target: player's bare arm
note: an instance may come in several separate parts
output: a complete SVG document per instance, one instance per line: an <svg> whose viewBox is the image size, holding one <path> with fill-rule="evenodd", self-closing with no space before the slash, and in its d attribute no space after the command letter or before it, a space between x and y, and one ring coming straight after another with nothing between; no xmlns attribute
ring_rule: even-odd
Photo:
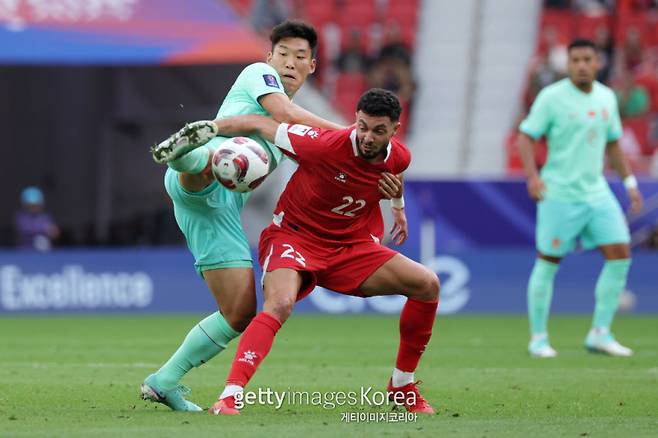
<svg viewBox="0 0 658 438"><path fill-rule="evenodd" d="M258 135L269 142L274 143L276 132L281 123L266 117L257 115L243 115L215 120L217 131L222 135L227 137L242 136Z"/></svg>
<svg viewBox="0 0 658 438"><path fill-rule="evenodd" d="M519 152L527 178L527 188L529 195L533 200L538 201L542 200L546 189L544 183L540 177L535 161L535 156L534 152L535 146L535 140L523 132L519 134L518 146Z"/></svg>
<svg viewBox="0 0 658 438"><path fill-rule="evenodd" d="M405 242L408 236L408 225L404 208L403 189L403 174L396 175L386 172L382 172L382 179L380 180L379 189L380 193L387 199L391 200L392 213L394 222L389 232L394 243L399 245ZM396 193L392 198L390 195L391 193Z"/></svg>
<svg viewBox="0 0 658 438"><path fill-rule="evenodd" d="M403 187L403 174L398 175L393 177L395 181L399 181L400 185L398 195L391 200L392 213L394 222L390 232L392 240L396 245L400 245L406 241L408 237L408 225L406 215L404 208L404 198L402 197ZM380 192L381 190L381 182L380 184ZM392 175L386 174L387 176Z"/></svg>
<svg viewBox="0 0 658 438"><path fill-rule="evenodd" d="M261 97L258 101L264 109L277 121L282 123L301 124L326 129L339 130L345 127L320 117L292 102L286 95L279 93L272 93Z"/></svg>
<svg viewBox="0 0 658 438"><path fill-rule="evenodd" d="M631 171L627 160L620 146L618 141L612 141L607 144L606 151L611 167L614 169L623 181L629 197L631 201L631 212L636 213L640 212L643 207L643 197L637 186L637 182Z"/></svg>

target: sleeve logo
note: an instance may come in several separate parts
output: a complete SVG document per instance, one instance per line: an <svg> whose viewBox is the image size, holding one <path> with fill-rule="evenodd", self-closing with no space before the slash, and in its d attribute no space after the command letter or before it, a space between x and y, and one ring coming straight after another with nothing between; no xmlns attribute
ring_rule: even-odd
<svg viewBox="0 0 658 438"><path fill-rule="evenodd" d="M307 132L312 129L311 127L304 125L298 124L296 124L289 127L288 132L295 135L302 136L306 135Z"/></svg>
<svg viewBox="0 0 658 438"><path fill-rule="evenodd" d="M276 88L280 88L277 80L275 76L271 74L264 74L263 77L265 84L268 86Z"/></svg>

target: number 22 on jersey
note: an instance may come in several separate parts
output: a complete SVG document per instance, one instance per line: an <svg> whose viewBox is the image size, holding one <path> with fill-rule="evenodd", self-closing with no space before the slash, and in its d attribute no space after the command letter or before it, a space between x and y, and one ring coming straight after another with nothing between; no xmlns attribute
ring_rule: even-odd
<svg viewBox="0 0 658 438"><path fill-rule="evenodd" d="M346 202L330 210L333 211L332 212L349 217L354 217L355 215L354 213L366 206L366 200L360 199L354 200L353 196L345 196L341 198ZM356 207L353 206L356 205Z"/></svg>

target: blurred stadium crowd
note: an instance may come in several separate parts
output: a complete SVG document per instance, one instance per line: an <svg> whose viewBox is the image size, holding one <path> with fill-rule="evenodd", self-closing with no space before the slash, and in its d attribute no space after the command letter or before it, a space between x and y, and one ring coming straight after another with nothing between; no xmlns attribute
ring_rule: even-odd
<svg viewBox="0 0 658 438"><path fill-rule="evenodd" d="M313 78L316 84L329 98L333 104L348 121L353 118L354 104L365 90L372 87L389 89L397 94L403 106L402 125L402 137L408 124L415 88L411 65L417 28L419 0L363 0L359 1L337 0L315 1L291 0L229 0L237 11L249 19L254 29L266 35L273 26L284 19L292 17L307 20L318 29L319 39L317 59L319 67Z"/></svg>
<svg viewBox="0 0 658 438"><path fill-rule="evenodd" d="M526 87L519 121L524 118L534 99L542 88L566 76L567 58L567 46L573 38L588 38L596 44L602 64L598 80L613 88L617 96L624 127L621 144L636 174L655 174L654 155L658 146L658 2L654 0L545 0L541 15L535 54L529 65ZM519 172L523 169L516 148L516 128L508 138L508 170L512 173ZM537 152L537 161L540 166L546 159L546 143Z"/></svg>

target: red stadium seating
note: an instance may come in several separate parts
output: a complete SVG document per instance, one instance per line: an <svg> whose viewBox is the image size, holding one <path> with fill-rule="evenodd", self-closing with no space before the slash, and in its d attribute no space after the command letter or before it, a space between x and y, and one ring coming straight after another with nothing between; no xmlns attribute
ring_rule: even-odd
<svg viewBox="0 0 658 438"><path fill-rule="evenodd" d="M574 26L574 22L573 15L568 11L545 10L541 17L540 24L540 37L544 30L549 27L554 28L557 32L561 43L567 44L572 38ZM541 42L540 38L539 42Z"/></svg>
<svg viewBox="0 0 658 438"><path fill-rule="evenodd" d="M348 2L339 15L338 22L342 29L353 27L366 28L368 27L377 20L377 10L371 2L365 1L361 1L357 2Z"/></svg>
<svg viewBox="0 0 658 438"><path fill-rule="evenodd" d="M362 93L365 89L367 85L366 79L364 75L359 73L339 73L336 80L336 90L346 90L344 89L353 90L357 90L357 93Z"/></svg>
<svg viewBox="0 0 658 438"><path fill-rule="evenodd" d="M623 122L624 127L632 130L639 144L641 154L645 156L651 156L655 151L655 145L652 145L650 139L650 129L649 119L646 117L636 117L632 118L626 118Z"/></svg>
<svg viewBox="0 0 658 438"><path fill-rule="evenodd" d="M589 16L581 14L575 18L575 28L573 33L574 37L586 38L594 40L597 30L601 27L605 27L611 30L611 19L609 15L597 16Z"/></svg>
<svg viewBox="0 0 658 438"><path fill-rule="evenodd" d="M419 5L421 0L388 0L388 2L389 8L393 7L397 7L401 6L414 9L414 10L418 10L419 9Z"/></svg>
<svg viewBox="0 0 658 438"><path fill-rule="evenodd" d="M321 28L325 23L329 22L336 21L337 11L333 1L311 1L304 4L304 10L305 18L312 23L318 28Z"/></svg>
<svg viewBox="0 0 658 438"><path fill-rule="evenodd" d="M387 20L393 20L399 23L401 27L415 27L417 24L417 13L418 9L413 4L403 3L394 3L389 5L385 15Z"/></svg>
<svg viewBox="0 0 658 438"><path fill-rule="evenodd" d="M618 44L622 44L631 28L636 28L641 32L642 45L650 45L654 43L654 36L655 26L650 26L649 15L643 12L641 13L633 13L623 14L618 16L615 28L614 37Z"/></svg>

